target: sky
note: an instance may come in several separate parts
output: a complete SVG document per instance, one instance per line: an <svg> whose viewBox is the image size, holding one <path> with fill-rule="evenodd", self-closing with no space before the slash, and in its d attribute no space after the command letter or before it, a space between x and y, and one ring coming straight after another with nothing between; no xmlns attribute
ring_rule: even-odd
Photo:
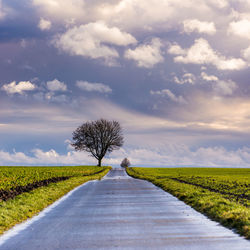
<svg viewBox="0 0 250 250"><path fill-rule="evenodd" d="M73 131L84 122L100 119L118 120L123 128L125 142L123 147L107 156L103 163L111 165L119 165L123 158L128 157L133 166L163 167L170 166L249 167L250 163L250 0L71 0L0 0L0 165L73 165L96 164L96 160L83 152L77 152L70 146Z"/></svg>

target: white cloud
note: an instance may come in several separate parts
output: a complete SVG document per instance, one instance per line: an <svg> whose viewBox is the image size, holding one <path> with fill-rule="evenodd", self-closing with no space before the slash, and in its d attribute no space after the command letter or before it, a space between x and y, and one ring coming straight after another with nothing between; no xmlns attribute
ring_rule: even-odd
<svg viewBox="0 0 250 250"><path fill-rule="evenodd" d="M73 17L77 18L81 18L82 16L86 15L85 10L85 1L83 0L32 0L33 5L37 7L40 12L44 15L54 19L60 20L64 22L69 19Z"/></svg>
<svg viewBox="0 0 250 250"><path fill-rule="evenodd" d="M213 7L221 9L222 8L228 7L229 3L229 1L225 0L210 0L207 2L213 6Z"/></svg>
<svg viewBox="0 0 250 250"><path fill-rule="evenodd" d="M90 92L95 91L95 92L106 93L111 93L112 91L112 89L107 85L100 83L93 83L85 81L77 81L76 83L77 87L78 87L83 90Z"/></svg>
<svg viewBox="0 0 250 250"><path fill-rule="evenodd" d="M240 70L246 67L247 65L245 61L240 58L227 58L223 56L218 52L213 50L209 44L205 39L201 38L200 39L196 39L194 45L189 48L185 50L185 54L181 54L175 57L174 56L174 61L179 63L190 64L188 63L194 64L198 64L213 65L219 69L222 70ZM170 46L170 50L171 52L171 48Z"/></svg>
<svg viewBox="0 0 250 250"><path fill-rule="evenodd" d="M151 68L155 65L159 63L164 61L164 59L161 53L161 49L162 45L161 40L158 38L153 38L150 44L146 44L138 46L138 47L133 50L129 49L125 52L124 57L128 59L134 60L136 61L138 66L140 67Z"/></svg>
<svg viewBox="0 0 250 250"><path fill-rule="evenodd" d="M226 81L222 80L221 80L217 81L217 82L213 84L213 88L216 93L216 94L220 95L229 96L227 95L232 95L235 89L236 91L237 87L237 84L231 80Z"/></svg>
<svg viewBox="0 0 250 250"><path fill-rule="evenodd" d="M181 104L185 104L188 102L181 96L177 96L168 89L162 89L164 90L156 91L152 91L151 89L150 94L153 95L159 95L163 97L167 96L171 101Z"/></svg>
<svg viewBox="0 0 250 250"><path fill-rule="evenodd" d="M118 52L113 48L107 45L126 46L137 42L135 38L131 35L129 33L123 32L116 27L109 27L103 22L97 22L95 23L91 23L77 27L72 28L67 30L64 34L59 35L54 39L53 43L57 48L69 53L71 55L75 55L84 56L96 59L97 58L104 58L106 59L119 57Z"/></svg>
<svg viewBox="0 0 250 250"><path fill-rule="evenodd" d="M49 81L47 82L47 86L48 90L52 92L60 91L64 92L62 91L67 91L67 85L63 82L60 81L56 79L55 79L51 81Z"/></svg>
<svg viewBox="0 0 250 250"><path fill-rule="evenodd" d="M166 1L152 0L142 1L144 0L122 0L117 2L115 1L109 3L107 2L99 6L98 5L99 14L102 18L110 22L114 22L120 26L130 30L134 29L135 30L139 29L150 30L168 30L176 26L176 23L181 22L186 19L195 18L199 19L206 17L208 18L212 16L214 12L214 8L210 8L214 4L214 0L205 1L201 0L196 0L194 5L194 2L190 0L183 1L179 0L170 0ZM180 6L182 7L180 12Z"/></svg>
<svg viewBox="0 0 250 250"><path fill-rule="evenodd" d="M246 19L241 19L243 20L235 21L234 21L229 24L228 31L229 34L233 34L243 38L250 39L250 20Z"/></svg>
<svg viewBox="0 0 250 250"><path fill-rule="evenodd" d="M169 0L165 1L153 0L149 0L145 1L141 0L121 0L117 1L111 0L96 1L76 0L32 0L33 5L36 7L41 16L60 22L64 24L73 19L76 24L81 24L98 20L102 20L111 25L119 27L123 30L135 30L142 29L146 31L153 30L164 30L173 28L178 23L188 19L198 19L198 20L206 18L210 20L215 16L217 9L226 7L228 4L226 0L196 0L195 3L191 0L181 1L183 0ZM180 12L180 5L182 9Z"/></svg>
<svg viewBox="0 0 250 250"><path fill-rule="evenodd" d="M241 51L242 56L249 62L250 62L250 45L249 47Z"/></svg>
<svg viewBox="0 0 250 250"><path fill-rule="evenodd" d="M184 55L186 54L186 50L181 48L178 44L173 44L168 48L168 52L169 54L178 55Z"/></svg>
<svg viewBox="0 0 250 250"><path fill-rule="evenodd" d="M241 148L234 151L228 151L223 147L201 147L195 150L191 150L188 146L181 144L164 144L159 147L154 148L150 147L144 147L124 150L123 154L120 153L120 159L122 159L122 155L129 158L132 165L137 166L139 165L148 166L166 167L171 166L187 166L210 167L243 167L250 166L250 148ZM119 152L117 152L117 157L111 158L109 162L114 162L119 155Z"/></svg>
<svg viewBox="0 0 250 250"><path fill-rule="evenodd" d="M154 147L143 147L123 148L117 151L112 152L111 154L104 158L103 165L118 165L124 157L128 157L133 166L150 166L154 167L183 166L216 167L250 167L250 148L245 147L237 149L233 151L229 151L222 147L202 147L192 150L187 146L182 144L166 144L166 143L153 148ZM11 153L3 151L0 151L0 165L38 165L42 166L47 165L96 165L96 160L85 152L78 152L70 151L65 154L60 154L53 149L46 151L39 149L32 150L33 155L29 156L21 152L15 152Z"/></svg>
<svg viewBox="0 0 250 250"><path fill-rule="evenodd" d="M220 79L216 76L212 75L208 75L204 72L201 73L201 78L206 81L208 82L212 82L212 87L214 91L217 95L224 96L228 96L232 95L234 91L238 88L237 84L234 81L230 80L222 80Z"/></svg>
<svg viewBox="0 0 250 250"><path fill-rule="evenodd" d="M179 84L183 85L181 84L186 84L186 83L190 84L194 84L196 79L195 75L194 75L191 73L185 73L180 80L176 75L173 80L174 80L175 83Z"/></svg>
<svg viewBox="0 0 250 250"><path fill-rule="evenodd" d="M15 82L17 81L14 81L8 84L4 84L1 89L7 93L8 94L14 94L16 93L21 95L25 93L27 91L31 91L35 89L37 87L29 81L21 81L18 83Z"/></svg>
<svg viewBox="0 0 250 250"><path fill-rule="evenodd" d="M41 18L38 25L39 28L44 31L45 30L50 30L51 28L51 24L52 26L51 21L47 20L43 18Z"/></svg>
<svg viewBox="0 0 250 250"><path fill-rule="evenodd" d="M196 19L188 19L183 22L184 30L186 33L190 33L194 32L207 34L210 35L214 35L216 33L216 29L214 23L212 22L208 22L200 21Z"/></svg>
<svg viewBox="0 0 250 250"><path fill-rule="evenodd" d="M201 75L202 79L206 81L218 81L219 79L219 78L213 75L208 75L204 72L202 72Z"/></svg>
<svg viewBox="0 0 250 250"><path fill-rule="evenodd" d="M111 0L96 1L76 0L32 0L32 2L41 16L54 22L58 22L64 25L71 23L78 25L102 20L110 26L114 26L128 32L131 31L148 31L155 32L176 29L176 24L181 23L185 20L192 19L202 20L208 23L210 19L220 23L220 19L226 19L229 12L221 12L218 18L218 9L219 9L229 6L226 0L196 0L194 5L193 0L188 0L184 1L178 0L169 0L165 1L153 0L149 0L145 1L141 0L121 0L117 1ZM180 5L182 9L180 12Z"/></svg>
<svg viewBox="0 0 250 250"><path fill-rule="evenodd" d="M34 149L33 151L32 149L33 155L29 156L21 152L17 152L11 153L3 151L0 151L0 164L5 165L37 165L41 166L48 165L78 165L87 164L96 165L96 163L94 159L88 156L88 154L83 152L69 152L65 155L57 153L54 149L52 149L48 151L44 151L40 149Z"/></svg>

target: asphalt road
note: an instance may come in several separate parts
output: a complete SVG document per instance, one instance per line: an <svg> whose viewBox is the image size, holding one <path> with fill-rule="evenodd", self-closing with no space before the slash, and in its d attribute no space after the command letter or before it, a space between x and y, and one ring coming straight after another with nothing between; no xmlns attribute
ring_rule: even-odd
<svg viewBox="0 0 250 250"><path fill-rule="evenodd" d="M61 250L68 249L72 250L77 249L163 249L174 250L178 249L199 250L223 250L250 250L250 242L240 237L231 231L208 219L174 197L148 182L131 178L122 170L114 169L101 181L90 182L80 187L55 205L44 212L39 216L9 232L0 238L0 250L37 250L56 249Z"/></svg>

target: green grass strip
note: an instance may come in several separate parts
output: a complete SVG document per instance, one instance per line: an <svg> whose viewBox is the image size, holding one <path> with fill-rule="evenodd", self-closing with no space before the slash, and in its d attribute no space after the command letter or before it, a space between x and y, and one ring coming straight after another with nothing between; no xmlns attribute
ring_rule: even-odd
<svg viewBox="0 0 250 250"><path fill-rule="evenodd" d="M138 172L132 168L128 168L127 171L128 174L133 177L142 179L147 180L160 187L164 190L170 193L186 203L192 207L196 210L206 215L213 220L214 220L231 229L233 229L241 235L250 240L250 209L236 202L234 202L224 198L221 194L212 192L203 188L175 181L168 178L158 179L153 176L148 176Z"/></svg>
<svg viewBox="0 0 250 250"><path fill-rule="evenodd" d="M15 225L24 221L32 217L37 214L45 208L70 191L76 187L86 182L91 180L100 179L108 173L111 168L109 167L104 167L104 171L93 175L80 177L73 177L67 180L56 183L52 183L47 186L42 187L35 189L30 192L19 195L12 199L5 202L0 202L0 234L9 229Z"/></svg>

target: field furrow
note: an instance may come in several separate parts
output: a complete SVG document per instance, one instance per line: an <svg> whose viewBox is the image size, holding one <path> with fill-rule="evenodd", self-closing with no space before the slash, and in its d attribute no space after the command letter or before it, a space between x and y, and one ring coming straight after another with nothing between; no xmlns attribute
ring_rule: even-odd
<svg viewBox="0 0 250 250"><path fill-rule="evenodd" d="M247 238L250 238L250 173L250 169L220 168L129 168L127 170L128 174L134 177L150 181L161 188L177 197L197 210L205 214L211 218L230 228L234 228L239 233Z"/></svg>
<svg viewBox="0 0 250 250"><path fill-rule="evenodd" d="M7 230L16 224L21 222L33 216L62 196L74 188L88 181L102 178L112 167L83 166L71 167L0 167L0 234Z"/></svg>

